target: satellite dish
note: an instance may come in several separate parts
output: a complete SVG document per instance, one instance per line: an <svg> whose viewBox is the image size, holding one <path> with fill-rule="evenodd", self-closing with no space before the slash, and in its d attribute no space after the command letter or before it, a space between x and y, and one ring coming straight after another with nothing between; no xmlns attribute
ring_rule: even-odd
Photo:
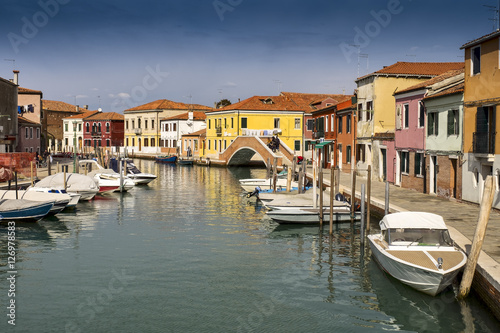
<svg viewBox="0 0 500 333"><path fill-rule="evenodd" d="M98 112L102 112L102 108L98 108Z"/></svg>

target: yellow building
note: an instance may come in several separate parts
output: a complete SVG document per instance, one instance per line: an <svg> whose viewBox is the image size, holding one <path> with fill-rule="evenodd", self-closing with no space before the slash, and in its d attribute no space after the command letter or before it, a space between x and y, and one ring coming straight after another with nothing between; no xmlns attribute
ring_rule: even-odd
<svg viewBox="0 0 500 333"><path fill-rule="evenodd" d="M132 108L128 109L124 111L125 123L125 148L128 153L157 154L161 153L160 141L161 137L160 120L164 118L181 114L191 111L200 111L205 112L211 110L209 107L196 104L185 104L164 99L155 101Z"/></svg>
<svg viewBox="0 0 500 333"><path fill-rule="evenodd" d="M500 32L496 31L488 35L481 37L462 46L465 53L464 123L464 131L463 135L464 163L462 169L462 199L473 202L479 203L482 196L485 181L487 176L494 176L497 184L493 204L496 209L500 208L498 187L500 176L500 141L496 129L500 127L500 117L496 115L500 110L500 71L499 67L500 59L499 45L500 41Z"/></svg>
<svg viewBox="0 0 500 333"><path fill-rule="evenodd" d="M386 142L394 140L396 109L394 93L412 86L448 71L463 68L464 64L460 62L441 63L417 62L397 62L397 63L357 79L358 118L357 125L356 150L351 153L356 153L357 169L366 169L370 164L374 176L381 180L386 180L387 164L394 161L387 161L387 147Z"/></svg>
<svg viewBox="0 0 500 333"><path fill-rule="evenodd" d="M281 144L287 146L290 150L301 154L303 145L303 123L304 109L298 105L289 98L282 96L254 96L243 101L206 113L206 120L207 124L205 148L205 156L214 159L218 159L220 153L224 152L237 137L258 137L266 143L276 134L280 140Z"/></svg>

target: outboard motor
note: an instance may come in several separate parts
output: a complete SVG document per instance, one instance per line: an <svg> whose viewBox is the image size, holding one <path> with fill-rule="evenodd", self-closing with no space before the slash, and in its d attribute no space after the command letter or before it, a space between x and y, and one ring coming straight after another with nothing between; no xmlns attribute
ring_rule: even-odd
<svg viewBox="0 0 500 333"><path fill-rule="evenodd" d="M247 198L249 198L253 196L257 196L258 198L258 195L261 190L261 188L260 187L256 187L253 192L251 192L247 193Z"/></svg>

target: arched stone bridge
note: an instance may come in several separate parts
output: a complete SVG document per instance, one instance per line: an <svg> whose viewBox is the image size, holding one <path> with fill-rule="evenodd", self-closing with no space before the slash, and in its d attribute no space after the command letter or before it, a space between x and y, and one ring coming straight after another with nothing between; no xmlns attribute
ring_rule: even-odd
<svg viewBox="0 0 500 333"><path fill-rule="evenodd" d="M226 165L230 166L243 165L247 165L255 154L258 154L267 166L268 157L271 165L276 157L277 159L277 165L279 166L292 164L294 153L291 149L280 141L280 145L279 152L273 153L272 151L261 138L253 136L240 136L235 139L224 152L219 154L219 161L224 161Z"/></svg>

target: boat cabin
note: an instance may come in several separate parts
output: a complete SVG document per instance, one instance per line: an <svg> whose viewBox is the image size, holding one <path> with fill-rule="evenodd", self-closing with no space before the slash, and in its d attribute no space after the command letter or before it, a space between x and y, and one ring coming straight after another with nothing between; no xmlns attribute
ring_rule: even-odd
<svg viewBox="0 0 500 333"><path fill-rule="evenodd" d="M384 240L390 245L403 245L408 246L412 245L419 246L454 246L447 228L441 216L429 213L418 213L416 214L412 212L411 214L399 213L391 217L392 214L386 216L380 223L381 232Z"/></svg>

